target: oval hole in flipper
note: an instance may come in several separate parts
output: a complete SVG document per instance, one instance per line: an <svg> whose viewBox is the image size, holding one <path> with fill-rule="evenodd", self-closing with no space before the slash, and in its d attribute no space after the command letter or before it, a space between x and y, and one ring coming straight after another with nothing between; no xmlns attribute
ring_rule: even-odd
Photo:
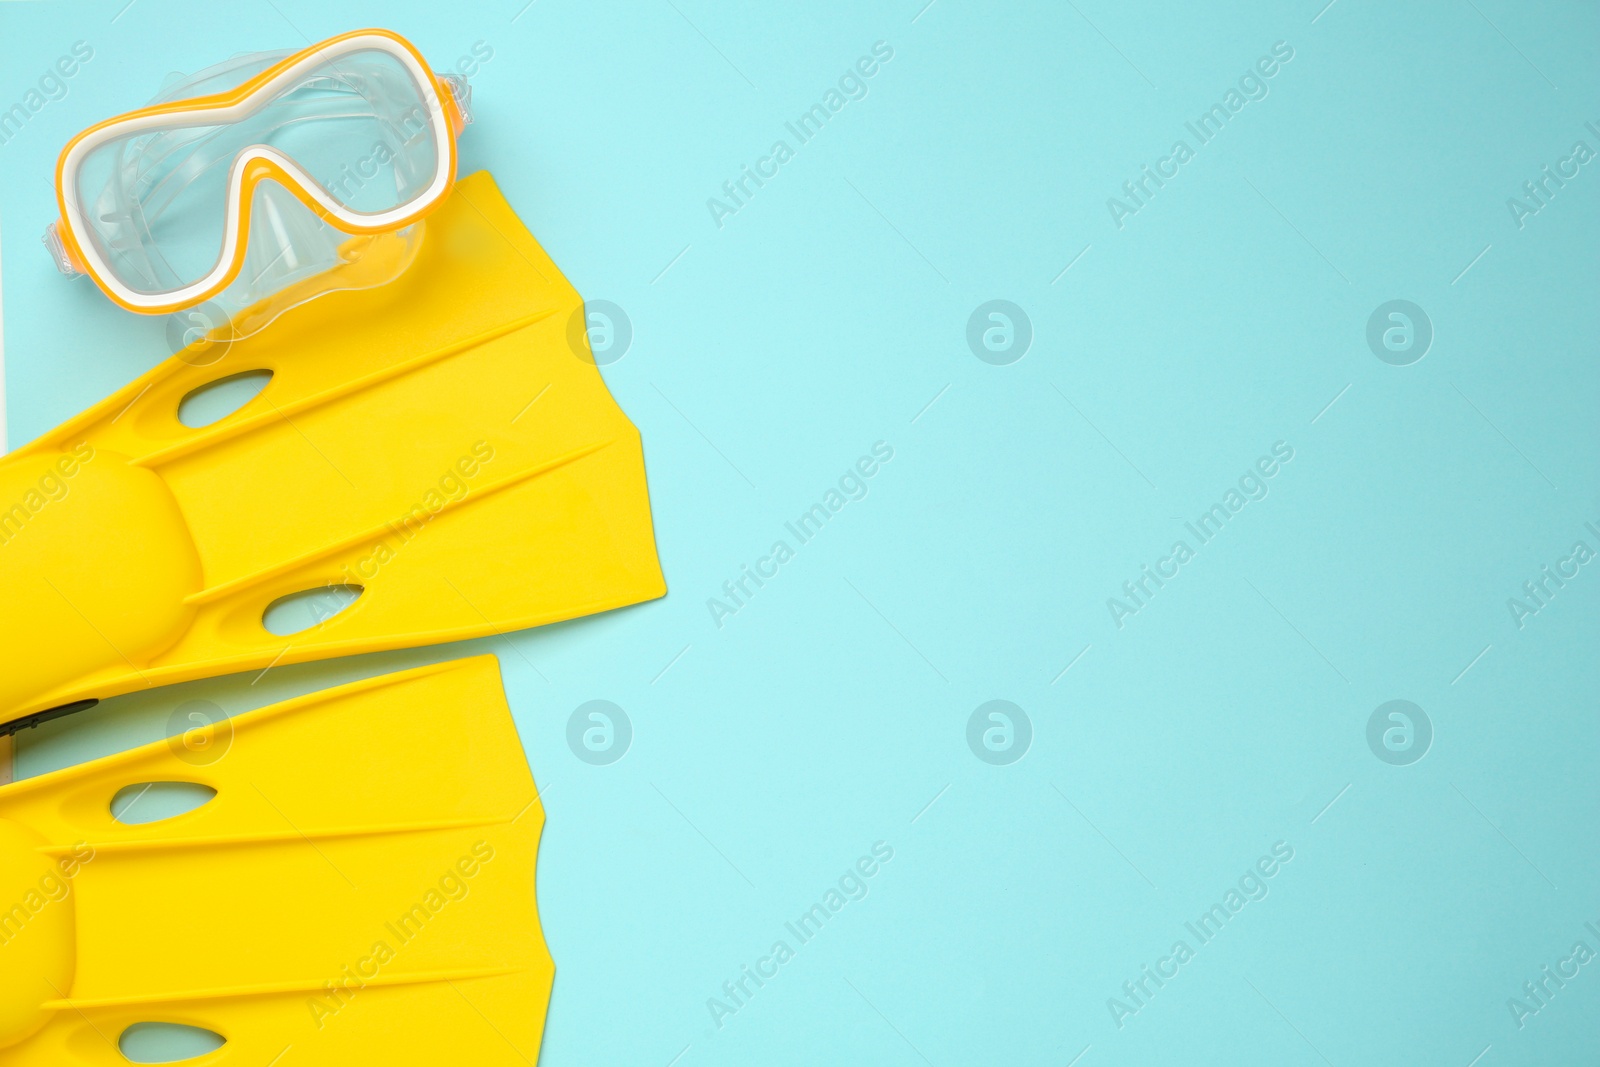
<svg viewBox="0 0 1600 1067"><path fill-rule="evenodd" d="M262 625L270 633L276 636L285 637L319 626L348 609L365 591L360 585L328 585L291 594L274 601L263 614Z"/></svg>
<svg viewBox="0 0 1600 1067"><path fill-rule="evenodd" d="M141 1022L128 1027L119 1038L118 1048L124 1058L130 1062L140 1064L155 1064L178 1063L198 1058L216 1050L226 1044L226 1039L219 1034L204 1028L166 1022Z"/></svg>
<svg viewBox="0 0 1600 1067"><path fill-rule="evenodd" d="M196 388L185 395L179 404L178 419L182 425L194 429L211 425L237 412L262 392L273 376L271 370L253 370L223 377Z"/></svg>
<svg viewBox="0 0 1600 1067"><path fill-rule="evenodd" d="M115 794L110 803L110 811L115 820L126 825L141 825L170 819L198 809L216 796L217 792L214 788L196 783L167 781L138 783L124 787Z"/></svg>

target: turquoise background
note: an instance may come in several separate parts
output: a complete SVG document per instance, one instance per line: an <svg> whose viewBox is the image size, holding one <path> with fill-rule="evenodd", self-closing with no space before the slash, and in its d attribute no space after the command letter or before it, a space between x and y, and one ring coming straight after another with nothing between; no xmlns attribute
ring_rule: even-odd
<svg viewBox="0 0 1600 1067"><path fill-rule="evenodd" d="M1600 952L1598 709L1600 564L1590 563L1519 629L1506 602L1581 540L1600 551L1600 372L1600 161L1589 163L1519 228L1506 202L1600 127L1600 15L1592 4L1504 0L1168 3L572 3L114 3L0 3L0 109L80 39L95 56L0 152L8 417L13 446L93 403L167 355L161 329L58 277L36 238L51 217L53 156L80 127L148 99L166 73L378 23L408 34L439 69L483 46L463 164L492 170L520 215L585 296L625 308L634 342L604 377L644 437L667 599L505 640L351 660L131 697L23 740L28 774L159 735L175 704L199 694L234 710L338 680L481 649L496 651L549 818L539 870L541 916L559 969L541 1062L563 1064L1578 1064L1600 1046L1600 963L1591 962L1520 1029L1506 1003L1581 940ZM720 629L707 605L879 440L894 459ZM1294 51L1254 100L1119 229L1106 202L1150 165L1278 41ZM1280 440L1294 459L1120 629L1107 605ZM720 1028L707 1004L879 840L894 858ZM567 747L567 717L592 698L625 708L635 734L624 759L593 767ZM1368 349L1367 318L1394 298L1421 305L1435 332L1425 359L1395 367ZM991 298L1021 306L1034 336L1020 361L992 366L968 349L967 319ZM1395 698L1416 702L1434 728L1424 759L1392 766L1368 748L1368 717ZM1033 732L1023 759L991 766L967 746L973 709L996 698L1021 707ZM1185 930L1279 841L1294 858L1204 947ZM809 144L784 130L880 40L894 55ZM719 228L706 202L782 137L795 156ZM1119 1029L1107 1001L1182 938L1196 954Z"/></svg>

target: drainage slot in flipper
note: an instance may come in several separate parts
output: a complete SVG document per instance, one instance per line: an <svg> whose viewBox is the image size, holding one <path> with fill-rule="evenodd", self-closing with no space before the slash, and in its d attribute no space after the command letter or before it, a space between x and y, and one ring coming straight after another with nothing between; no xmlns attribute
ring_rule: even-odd
<svg viewBox="0 0 1600 1067"><path fill-rule="evenodd" d="M364 592L363 587L356 585L329 585L291 594L274 601L263 614L262 626L275 636L286 637L319 626L348 609Z"/></svg>
<svg viewBox="0 0 1600 1067"><path fill-rule="evenodd" d="M201 1057L223 1046L227 1041L221 1035L203 1028L165 1022L142 1022L128 1027L119 1038L118 1047L123 1057L130 1062L140 1064L162 1064L183 1062Z"/></svg>
<svg viewBox="0 0 1600 1067"><path fill-rule="evenodd" d="M273 376L273 372L268 370L253 370L223 377L198 387L185 395L179 404L178 419L182 425L194 429L211 425L237 412L262 392Z"/></svg>
<svg viewBox="0 0 1600 1067"><path fill-rule="evenodd" d="M169 782L146 782L127 786L118 791L110 802L111 816L124 825L139 825L171 819L202 807L217 795L215 788L195 783Z"/></svg>

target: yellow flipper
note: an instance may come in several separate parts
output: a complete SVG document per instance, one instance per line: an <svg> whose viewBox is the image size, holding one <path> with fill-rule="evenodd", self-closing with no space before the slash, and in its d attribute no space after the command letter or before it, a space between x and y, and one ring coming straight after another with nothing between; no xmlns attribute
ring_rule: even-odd
<svg viewBox="0 0 1600 1067"><path fill-rule="evenodd" d="M536 1062L554 970L536 915L534 875L543 813L490 655L353 683L224 720L202 739L175 738L0 788L0 932L0 1067L126 1067L118 1046L129 1027L161 1022L209 1030L227 1042L206 1064L390 1065L400 1063L520 1065ZM131 826L112 818L110 804L119 791L153 782L191 783L217 791L202 807L163 821Z"/></svg>
<svg viewBox="0 0 1600 1067"><path fill-rule="evenodd" d="M502 633L652 599L666 592L654 543L639 435L609 394L588 351L579 296L511 211L489 174L468 176L432 218L416 262L398 281L373 290L337 293L291 310L258 334L229 346L205 343L187 349L94 408L0 462L0 585L8 601L0 619L0 723L131 690L266 666ZM235 413L195 430L179 421L180 402L204 385L253 372L271 372L265 388ZM285 597L331 587L357 600L330 620L291 636L275 636L262 625L266 608Z"/></svg>

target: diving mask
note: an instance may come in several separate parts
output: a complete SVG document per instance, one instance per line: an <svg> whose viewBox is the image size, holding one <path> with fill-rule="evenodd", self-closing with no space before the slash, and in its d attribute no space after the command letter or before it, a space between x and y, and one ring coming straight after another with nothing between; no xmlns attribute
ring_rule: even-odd
<svg viewBox="0 0 1600 1067"><path fill-rule="evenodd" d="M63 274L87 273L112 301L131 311L160 315L211 302L232 320L247 311L255 329L288 308L328 291L384 284L406 268L420 243L419 222L450 193L457 170L456 138L470 121L470 89L460 76L433 74L415 47L395 33L374 29L344 34L302 50L242 56L178 82L148 106L95 125L76 136L62 152L56 169L60 218L44 237Z"/></svg>

